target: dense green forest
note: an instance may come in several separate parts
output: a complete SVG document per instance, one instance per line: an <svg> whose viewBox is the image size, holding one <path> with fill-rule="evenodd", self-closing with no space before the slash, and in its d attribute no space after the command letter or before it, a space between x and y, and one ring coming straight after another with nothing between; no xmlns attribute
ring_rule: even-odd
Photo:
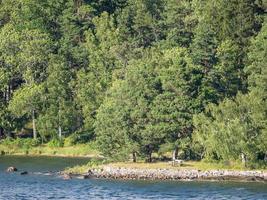
<svg viewBox="0 0 267 200"><path fill-rule="evenodd" d="M1 139L30 136L41 143L64 141L64 138L71 138L73 144L95 141L101 152L105 155L113 158L122 159L141 157L151 161L152 153L163 154L172 150L175 158L178 154L181 159L239 160L245 162L266 163L267 153L267 2L259 0L0 0L0 135Z"/></svg>

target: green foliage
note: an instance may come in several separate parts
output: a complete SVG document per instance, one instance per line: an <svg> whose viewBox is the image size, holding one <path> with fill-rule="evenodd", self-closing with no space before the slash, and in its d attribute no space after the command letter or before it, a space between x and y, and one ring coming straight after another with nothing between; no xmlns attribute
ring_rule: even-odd
<svg viewBox="0 0 267 200"><path fill-rule="evenodd" d="M69 136L65 138L64 139L64 146L72 146L78 144L82 144L86 143L91 140L93 139L91 135L86 132L82 132L78 130L79 131L77 131Z"/></svg>
<svg viewBox="0 0 267 200"><path fill-rule="evenodd" d="M122 154L127 157L130 152L136 152L141 155L150 156L153 151L157 151L160 145L166 141L173 142L186 136L190 135L192 126L191 121L195 104L191 91L190 83L193 88L195 83L194 77L190 77L192 72L197 69L191 66L192 62L188 56L187 52L183 49L176 49L159 52L155 49L150 52L142 59L132 62L128 69L124 80L119 80L115 81L104 102L98 111L96 123L95 123L97 139L99 146L103 153L108 155L117 157ZM161 56L161 61L158 60L158 56ZM178 75L180 78L176 79Z"/></svg>
<svg viewBox="0 0 267 200"><path fill-rule="evenodd" d="M207 107L205 112L195 116L194 120L195 132L194 139L202 145L205 156L214 159L230 160L233 159L241 159L241 154L245 155L249 161L256 161L259 153L265 153L267 143L265 142L264 138L266 138L266 103L255 93L251 93L247 95L238 94L235 100L225 100L217 106L215 105L210 105Z"/></svg>
<svg viewBox="0 0 267 200"><path fill-rule="evenodd" d="M230 1L221 0L215 1L211 0L205 1L199 0L195 0L193 4L195 8L195 14L199 21L194 33L193 41L191 45L192 56L193 62L202 66L202 79L199 94L199 100L203 103L203 107L209 103L217 103L226 98L234 96L240 91L245 92L246 90L246 77L243 70L247 57L250 36L254 36L260 25L260 16L261 12L260 5L255 1L246 0Z"/></svg>
<svg viewBox="0 0 267 200"><path fill-rule="evenodd" d="M15 137L26 127L32 130L34 138L46 142L51 146L70 146L96 140L97 148L105 155L117 160L139 157L145 157L150 161L153 152L163 154L178 149L178 157L185 159L215 159L219 160L240 159L241 154L251 161L255 159L258 166L262 159L267 158L266 141L266 110L267 78L266 27L266 2L256 0L97 0L0 0L0 138ZM25 146L31 146L29 142L25 139Z"/></svg>
<svg viewBox="0 0 267 200"><path fill-rule="evenodd" d="M120 31L120 35L131 49L147 47L151 46L154 42L158 42L162 38L162 34L163 30L160 26L159 22L162 17L161 14L163 9L164 1L162 0L155 0L157 1L149 0L145 1L139 0L128 0L128 3L118 16L118 27Z"/></svg>
<svg viewBox="0 0 267 200"><path fill-rule="evenodd" d="M77 135L75 134L73 134L71 135L66 138L64 138L64 146L72 146L76 144L77 140Z"/></svg>
<svg viewBox="0 0 267 200"><path fill-rule="evenodd" d="M81 107L84 119L84 129L90 132L92 131L95 118L96 111L99 107L103 101L105 94L106 90L110 87L112 78L112 74L114 70L120 66L119 62L115 55L114 50L119 43L118 38L118 32L115 28L114 21L112 17L108 15L105 11L100 17L96 17L92 20L95 27L95 31L88 31L86 34L86 39L85 46L87 50L88 54L89 66L84 69L79 70L77 74L78 77L75 88L76 90L76 99L78 103Z"/></svg>
<svg viewBox="0 0 267 200"><path fill-rule="evenodd" d="M42 93L43 87L42 89L42 85L34 85L30 86L22 87L14 92L13 97L10 103L9 102L9 107L8 107L11 112L17 116L20 117L26 114L31 115L31 114L33 110L37 110L40 105L40 97Z"/></svg>
<svg viewBox="0 0 267 200"><path fill-rule="evenodd" d="M259 161L259 157L262 160L266 154L266 127L266 100L265 95L266 91L265 86L266 80L265 72L266 66L266 62L264 62L266 55L264 36L266 29L264 23L262 30L257 37L253 40L250 48L249 59L250 64L246 69L249 75L248 82L250 91L247 95L241 94L237 95L234 100L225 100L218 105L208 105L205 112L195 116L194 121L195 130L194 139L196 143L195 146L201 157L206 156L206 158L227 160L234 159L241 159L242 153L249 162L250 160L250 166L258 164L255 163L265 163L263 161ZM236 74L236 77L243 77L235 73L241 73L236 69L231 67L236 66L240 63L234 63L239 54L235 54L234 52L242 52L229 47L230 42L224 44L224 49L231 49L232 53L225 57L221 50L218 53L222 62L219 66L224 66L225 69L218 69L226 73L224 76L227 84L232 83L232 88L238 79L230 77ZM225 90L223 94L227 94ZM237 91L238 87L234 90Z"/></svg>
<svg viewBox="0 0 267 200"><path fill-rule="evenodd" d="M264 21L262 29L259 33L252 41L252 43L248 57L249 57L249 64L246 68L245 70L249 75L248 79L249 89L251 90L256 89L260 92L265 96L267 93L267 48L266 46L267 40L266 36L267 32L267 21L265 17L265 23Z"/></svg>
<svg viewBox="0 0 267 200"><path fill-rule="evenodd" d="M64 145L64 141L61 139L57 138L53 138L47 143L48 147L63 147Z"/></svg>
<svg viewBox="0 0 267 200"><path fill-rule="evenodd" d="M14 147L12 146L16 146L18 148L27 149L31 149L29 148L35 147L39 145L40 145L40 141L38 140L33 139L29 138L25 139L19 138L16 139L8 138L6 139L1 141L0 144L7 146Z"/></svg>
<svg viewBox="0 0 267 200"><path fill-rule="evenodd" d="M197 23L197 20L193 14L193 8L192 1L188 0L182 0L178 2L176 1L178 0L166 0L166 4L162 13L163 17L162 22L164 29L163 29L165 37L166 37L166 42L170 44L168 45L174 46L178 45L180 46L187 47L191 44L193 36L193 31Z"/></svg>
<svg viewBox="0 0 267 200"><path fill-rule="evenodd" d="M51 56L48 71L48 76L45 83L45 87L44 92L42 95L42 101L44 101L44 106L41 112L37 122L39 127L39 131L44 136L47 132L53 136L61 137L63 135L67 135L72 131L70 130L75 130L76 120L77 116L77 112L75 108L75 104L73 101L72 96L71 86L70 88L71 73L63 58L59 56Z"/></svg>

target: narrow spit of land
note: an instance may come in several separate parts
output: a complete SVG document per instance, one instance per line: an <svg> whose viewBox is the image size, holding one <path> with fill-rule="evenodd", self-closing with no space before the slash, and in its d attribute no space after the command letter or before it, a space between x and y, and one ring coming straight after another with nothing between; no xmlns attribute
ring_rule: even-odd
<svg viewBox="0 0 267 200"><path fill-rule="evenodd" d="M135 180L196 180L200 181L202 180L233 181L254 181L267 182L267 170L253 170L243 169L239 167L228 166L223 166L220 164L214 164L208 163L187 161L181 166L172 166L168 163L164 162L152 163L114 163L96 166L88 166L90 165L79 166L65 170L65 171L61 173L69 175L70 177L87 178L101 178L112 179Z"/></svg>

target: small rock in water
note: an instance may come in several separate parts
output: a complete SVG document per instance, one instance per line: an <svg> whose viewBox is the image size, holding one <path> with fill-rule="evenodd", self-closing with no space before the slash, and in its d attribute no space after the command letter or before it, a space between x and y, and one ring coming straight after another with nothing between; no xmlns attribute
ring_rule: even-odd
<svg viewBox="0 0 267 200"><path fill-rule="evenodd" d="M267 172L263 173L263 180L266 180L267 182Z"/></svg>
<svg viewBox="0 0 267 200"><path fill-rule="evenodd" d="M68 174L63 174L62 176L63 180L69 180L73 178Z"/></svg>
<svg viewBox="0 0 267 200"><path fill-rule="evenodd" d="M83 175L83 179L87 179L91 178L91 175Z"/></svg>
<svg viewBox="0 0 267 200"><path fill-rule="evenodd" d="M12 166L10 167L8 167L6 171L9 172L14 172L18 171L16 167Z"/></svg>
<svg viewBox="0 0 267 200"><path fill-rule="evenodd" d="M46 172L41 174L44 174L42 175L48 176L52 176L54 174L51 172Z"/></svg>
<svg viewBox="0 0 267 200"><path fill-rule="evenodd" d="M29 173L26 171L24 171L19 174L21 175L27 175Z"/></svg>

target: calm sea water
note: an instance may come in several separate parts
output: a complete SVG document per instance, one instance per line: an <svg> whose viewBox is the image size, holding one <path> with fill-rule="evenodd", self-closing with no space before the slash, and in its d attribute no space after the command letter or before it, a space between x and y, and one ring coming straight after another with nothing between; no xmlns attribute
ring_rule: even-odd
<svg viewBox="0 0 267 200"><path fill-rule="evenodd" d="M14 165L21 170L25 170L29 172L36 172L57 171L69 166L86 163L88 160L84 159L70 158L28 157L23 157L5 156L0 158L0 200L11 200L16 199L20 200L53 199L80 199L84 200L89 199L118 199L122 200L127 199L180 199L178 200L187 199L195 200L206 199L214 199L219 200L224 199L243 200L267 200L267 184L261 183L243 183L221 182L174 182L168 181L164 182L154 181L132 181L98 180L94 179L86 180L63 180L56 176L35 175L31 173L26 176L22 176L17 173L11 174L6 173L5 170L8 166Z"/></svg>

